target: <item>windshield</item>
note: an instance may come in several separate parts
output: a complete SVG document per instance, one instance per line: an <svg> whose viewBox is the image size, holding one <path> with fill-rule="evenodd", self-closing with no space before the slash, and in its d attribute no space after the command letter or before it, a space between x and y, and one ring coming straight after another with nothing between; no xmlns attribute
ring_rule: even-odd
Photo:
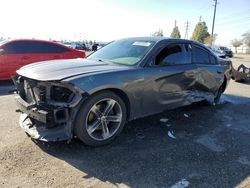
<svg viewBox="0 0 250 188"><path fill-rule="evenodd" d="M105 46L99 50L87 57L87 59L93 59L98 60L109 61L113 63L127 65L134 65L138 63L152 47L154 43L155 42L149 41L142 41L134 39L125 39L121 40L115 41Z"/></svg>

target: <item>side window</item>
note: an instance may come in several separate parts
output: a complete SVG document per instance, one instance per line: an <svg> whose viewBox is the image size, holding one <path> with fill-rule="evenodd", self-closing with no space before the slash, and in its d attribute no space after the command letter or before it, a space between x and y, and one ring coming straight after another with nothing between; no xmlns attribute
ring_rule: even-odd
<svg viewBox="0 0 250 188"><path fill-rule="evenodd" d="M5 54L23 54L40 53L62 53L70 50L68 50L68 49L58 45L44 42L28 41L15 41L17 42L12 42L8 44L4 45L3 49Z"/></svg>
<svg viewBox="0 0 250 188"><path fill-rule="evenodd" d="M180 44L171 44L163 49L156 57L155 61L155 65L165 66L170 65L188 64L192 63L191 62L191 56L190 52L189 52L185 49L184 45Z"/></svg>
<svg viewBox="0 0 250 188"><path fill-rule="evenodd" d="M50 43L44 42L31 42L30 44L32 47L32 53L62 53L70 50L68 50L68 49L58 45Z"/></svg>
<svg viewBox="0 0 250 188"><path fill-rule="evenodd" d="M4 48L4 53L7 54L21 54L30 53L30 49L29 44L24 41L17 41L15 42L11 42L5 45L4 44L3 50Z"/></svg>
<svg viewBox="0 0 250 188"><path fill-rule="evenodd" d="M217 64L216 57L214 55L210 54L210 63L213 64Z"/></svg>
<svg viewBox="0 0 250 188"><path fill-rule="evenodd" d="M193 46L192 50L193 58L193 63L200 64L210 64L209 53L201 48L196 46Z"/></svg>

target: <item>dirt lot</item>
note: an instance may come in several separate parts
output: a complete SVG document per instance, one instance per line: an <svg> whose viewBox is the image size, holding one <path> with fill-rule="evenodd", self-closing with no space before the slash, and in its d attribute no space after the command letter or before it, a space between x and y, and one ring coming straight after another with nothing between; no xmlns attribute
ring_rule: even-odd
<svg viewBox="0 0 250 188"><path fill-rule="evenodd" d="M8 95L8 90L13 87L10 82L1 82L0 91L0 187L172 187L178 188L185 187L250 187L250 83L238 83L231 81L229 86L222 98L221 104L215 107L203 105L193 105L131 122L126 126L124 131L112 144L98 148L89 148L76 139L68 144L64 142L52 143L35 142L28 138L18 125L18 115L15 111L16 107L13 95ZM237 56L232 59L235 66L242 62L250 68L250 56ZM168 118L170 127L160 122L160 118ZM166 133L173 129L176 139L170 138Z"/></svg>

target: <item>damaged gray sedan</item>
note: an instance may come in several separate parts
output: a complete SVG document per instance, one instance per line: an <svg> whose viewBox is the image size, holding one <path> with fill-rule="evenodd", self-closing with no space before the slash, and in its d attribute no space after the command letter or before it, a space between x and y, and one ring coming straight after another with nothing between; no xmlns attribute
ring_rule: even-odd
<svg viewBox="0 0 250 188"><path fill-rule="evenodd" d="M107 45L84 59L60 60L37 63L25 66L17 71L17 76L13 78L17 91L15 96L19 111L21 115L19 124L33 138L45 141L69 140L75 136L88 145L97 146L109 143L121 132L126 121L135 119L193 103L206 100L214 104L218 103L221 95L225 90L231 76L231 60L218 58L213 52L201 44L190 40L174 39L159 37L143 37L118 40Z"/></svg>

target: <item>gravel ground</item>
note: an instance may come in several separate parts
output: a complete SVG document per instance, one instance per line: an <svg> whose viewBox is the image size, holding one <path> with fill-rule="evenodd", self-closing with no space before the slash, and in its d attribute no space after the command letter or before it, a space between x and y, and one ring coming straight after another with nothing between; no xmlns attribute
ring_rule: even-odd
<svg viewBox="0 0 250 188"><path fill-rule="evenodd" d="M0 187L172 187L176 188L193 187L250 187L250 82L244 83L238 83L231 81L219 105L215 107L198 104L162 113L128 123L120 136L112 143L104 147L92 148L86 146L76 139L71 142L45 143L31 140L18 126L18 118L19 114L15 112L16 107L13 95L7 93L13 87L10 82L0 82ZM231 60L236 68L241 62L250 67L250 56L237 56ZM169 118L167 123L160 123L160 118ZM168 131L172 131L176 139L168 137Z"/></svg>

